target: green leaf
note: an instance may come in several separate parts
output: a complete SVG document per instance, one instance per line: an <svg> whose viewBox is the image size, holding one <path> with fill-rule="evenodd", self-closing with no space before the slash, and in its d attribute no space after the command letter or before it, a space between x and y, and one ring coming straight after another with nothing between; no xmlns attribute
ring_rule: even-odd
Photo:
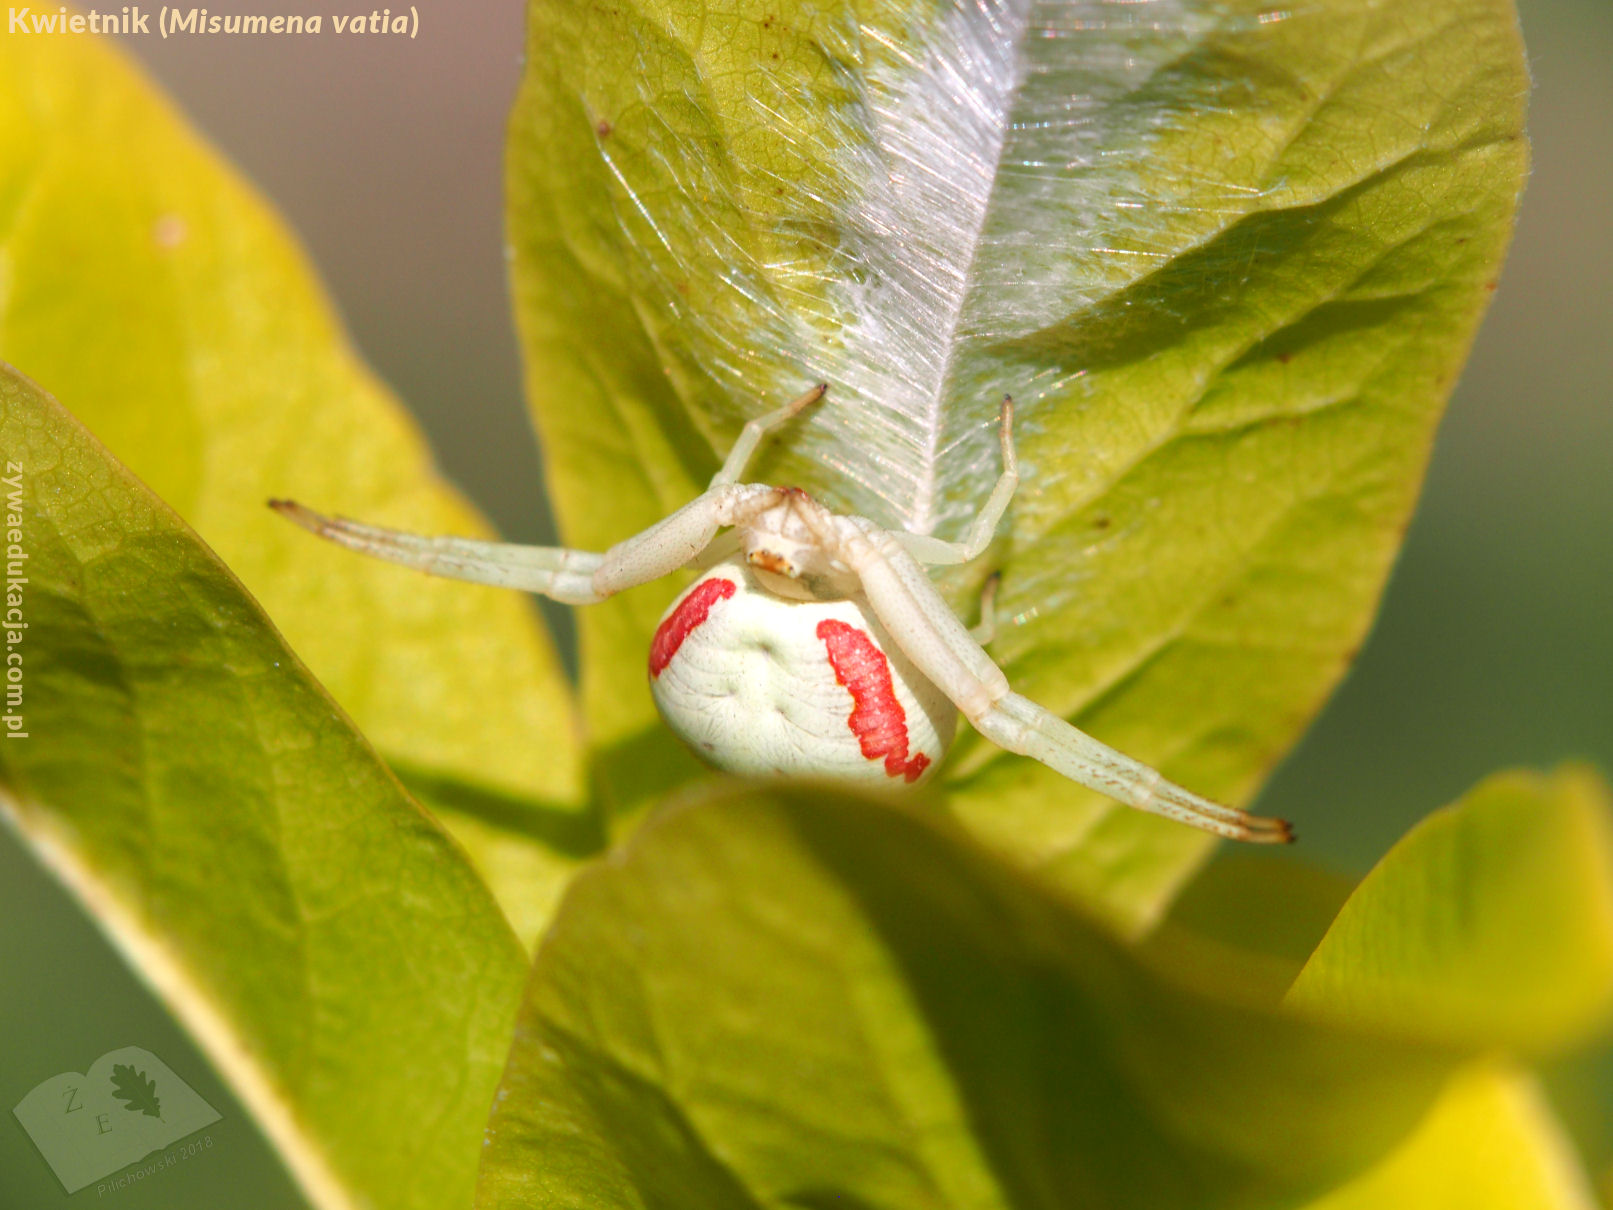
<svg viewBox="0 0 1613 1210"><path fill-rule="evenodd" d="M139 1072L131 1065L114 1064L112 1080L115 1097L124 1102L127 1109L154 1117L161 1117L160 1101L157 1095L155 1082L147 1078L144 1072Z"/></svg>
<svg viewBox="0 0 1613 1210"><path fill-rule="evenodd" d="M1432 814L1395 846L1350 897L1289 992L1288 1004L1336 1021L1394 1032L1539 1053L1572 1046L1613 1025L1613 811L1605 784L1588 768L1569 768L1549 776L1510 772L1489 778L1454 805Z"/></svg>
<svg viewBox="0 0 1613 1210"><path fill-rule="evenodd" d="M1307 863L1292 850L1273 851L1233 845L1222 850L1175 898L1166 917L1138 942L1146 954L1178 971L1192 971L1204 980L1228 979L1264 1004L1279 1004L1354 888L1354 880Z"/></svg>
<svg viewBox="0 0 1613 1210"><path fill-rule="evenodd" d="M1048 888L979 847L944 817L812 789L730 787L685 796L650 817L615 856L574 881L540 950L490 1128L478 1206L829 1207L1215 1207L1288 1205L1357 1171L1405 1135L1432 1099L1453 1058L1438 1048L1387 1042L1277 1014L1156 970Z"/></svg>
<svg viewBox="0 0 1613 1210"><path fill-rule="evenodd" d="M1362 640L1416 494L1435 424L1496 278L1527 161L1522 129L1527 77L1510 0L1330 0L1279 10L1253 0L1185 0L1165 6L895 3L891 0L584 3L532 0L526 74L511 127L509 207L520 330L557 513L567 544L600 549L696 494L743 421L826 379L828 403L784 437L757 477L800 484L884 524L959 535L999 469L992 422L1002 392L1016 395L1025 481L1006 536L983 562L1004 571L999 608L1010 622L992 649L1021 691L1199 792L1245 802L1334 685ZM950 772L953 809L974 831L1135 925L1149 922L1208 849L1205 837L1124 811L1028 762L967 741ZM640 662L670 583L582 613L585 708L602 778L625 804L689 777L694 766L653 729ZM986 565L946 580L953 604L969 615Z"/></svg>
<svg viewBox="0 0 1613 1210"><path fill-rule="evenodd" d="M402 790L357 731L286 646L238 581L179 519L48 396L7 366L0 370L0 457L5 461L8 564L21 564L27 582L7 589L28 628L5 627L6 651L20 656L20 694L0 747L0 816L62 881L169 1007L246 1106L313 1204L324 1210L369 1206L437 1208L468 1202L484 1119L501 1068L524 967L523 952L491 897L456 845Z"/></svg>
<svg viewBox="0 0 1613 1210"><path fill-rule="evenodd" d="M461 807L479 793L525 801L534 813L581 813L585 794L569 693L547 637L528 602L509 592L432 580L321 544L267 511L269 496L294 496L326 510L427 532L485 533L487 527L438 476L411 421L352 352L302 253L276 216L104 39L12 37L0 43L0 354L40 380L203 536L262 603L303 659L388 758L427 786L444 785ZM560 856L538 852L533 859L554 866ZM526 833L501 831L501 846Z"/></svg>

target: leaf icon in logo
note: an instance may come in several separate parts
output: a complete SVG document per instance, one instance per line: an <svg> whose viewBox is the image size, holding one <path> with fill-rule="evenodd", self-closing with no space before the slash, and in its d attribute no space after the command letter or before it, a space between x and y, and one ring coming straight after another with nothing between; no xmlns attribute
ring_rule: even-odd
<svg viewBox="0 0 1613 1210"><path fill-rule="evenodd" d="M112 1078L114 1096L125 1103L128 1110L142 1112L149 1116L160 1117L160 1102L156 1094L155 1082L147 1078L144 1072L137 1071L133 1065L114 1064Z"/></svg>

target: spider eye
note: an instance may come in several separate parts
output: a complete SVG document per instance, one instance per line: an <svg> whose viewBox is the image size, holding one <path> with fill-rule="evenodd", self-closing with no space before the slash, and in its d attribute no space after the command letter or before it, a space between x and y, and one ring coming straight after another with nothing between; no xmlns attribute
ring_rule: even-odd
<svg viewBox="0 0 1613 1210"><path fill-rule="evenodd" d="M752 565L766 571L793 579L798 577L800 571L788 558L775 552L763 549L752 549L746 553L746 560Z"/></svg>

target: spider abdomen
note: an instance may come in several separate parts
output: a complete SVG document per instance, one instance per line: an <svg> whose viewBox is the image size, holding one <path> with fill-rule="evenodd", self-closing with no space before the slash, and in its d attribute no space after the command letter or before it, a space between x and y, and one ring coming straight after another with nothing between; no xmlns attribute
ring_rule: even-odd
<svg viewBox="0 0 1613 1210"><path fill-rule="evenodd" d="M719 564L688 589L664 615L652 645L650 669L652 697L669 726L692 749L718 768L751 775L801 775L877 784L907 784L926 778L941 761L955 729L956 709L947 698L908 662L869 610L852 600L790 600L770 592L741 559Z"/></svg>

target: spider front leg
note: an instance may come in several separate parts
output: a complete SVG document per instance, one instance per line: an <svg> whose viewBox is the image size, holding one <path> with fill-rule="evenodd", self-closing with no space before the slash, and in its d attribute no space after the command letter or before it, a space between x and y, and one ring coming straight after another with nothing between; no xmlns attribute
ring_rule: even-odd
<svg viewBox="0 0 1613 1210"><path fill-rule="evenodd" d="M599 553L571 549L514 545L457 537L420 535L324 515L291 500L271 500L268 505L276 512L313 533L355 551L433 575L537 593L568 604L590 604L605 598L594 586L593 577L604 559Z"/></svg>
<svg viewBox="0 0 1613 1210"><path fill-rule="evenodd" d="M1038 760L1072 780L1137 809L1167 817L1228 838L1261 843L1289 843L1294 838L1287 822L1257 816L1210 801L1170 782L1156 770L1097 741L1048 710L1011 691L1006 677L949 609L896 533L883 543L877 533L864 530L866 541L847 544L869 605L912 663L955 703L980 733L1005 749Z"/></svg>
<svg viewBox="0 0 1613 1210"><path fill-rule="evenodd" d="M759 485L727 484L714 487L656 524L607 550L592 577L593 586L603 597L660 578L699 559L712 543L721 527L729 526L782 497L782 490Z"/></svg>
<svg viewBox="0 0 1613 1210"><path fill-rule="evenodd" d="M1017 488L1019 479L1016 454L1012 435L1013 405L1011 396L1005 395L1001 405L999 423L1002 469L993 490L972 524L966 541L950 542L924 535L897 532L892 534L907 552L922 563L936 565L964 563L976 558L989 546Z"/></svg>
<svg viewBox="0 0 1613 1210"><path fill-rule="evenodd" d="M1287 821L1257 816L1203 798L1165 779L1158 771L1099 742L1051 712L1012 691L969 722L985 736L1007 750L1030 756L1065 776L1129 806L1173 819L1228 838L1259 843L1291 843L1294 837Z"/></svg>
<svg viewBox="0 0 1613 1210"><path fill-rule="evenodd" d="M620 591L659 578L698 559L709 548L721 527L735 524L737 509L754 509L775 501L779 490L736 483L764 436L824 396L828 385L820 384L782 408L747 423L725 462L705 493L649 528L600 553L562 548L513 545L465 538L424 536L324 515L290 500L270 500L269 507L308 530L347 548L434 575L536 593L572 605L594 604Z"/></svg>
<svg viewBox="0 0 1613 1210"><path fill-rule="evenodd" d="M799 397L783 407L746 423L723 465L710 482L709 489L737 483L742 479L750 460L767 434L786 423L806 408L822 399L828 390L827 383L819 383Z"/></svg>
<svg viewBox="0 0 1613 1210"><path fill-rule="evenodd" d="M735 509L776 489L733 485L710 490L653 526L601 553L569 549L517 545L454 537L428 537L323 515L291 501L270 500L270 508L314 533L347 548L437 576L534 592L571 605L596 603L620 591L662 577L696 559L711 543L721 526L733 524Z"/></svg>

